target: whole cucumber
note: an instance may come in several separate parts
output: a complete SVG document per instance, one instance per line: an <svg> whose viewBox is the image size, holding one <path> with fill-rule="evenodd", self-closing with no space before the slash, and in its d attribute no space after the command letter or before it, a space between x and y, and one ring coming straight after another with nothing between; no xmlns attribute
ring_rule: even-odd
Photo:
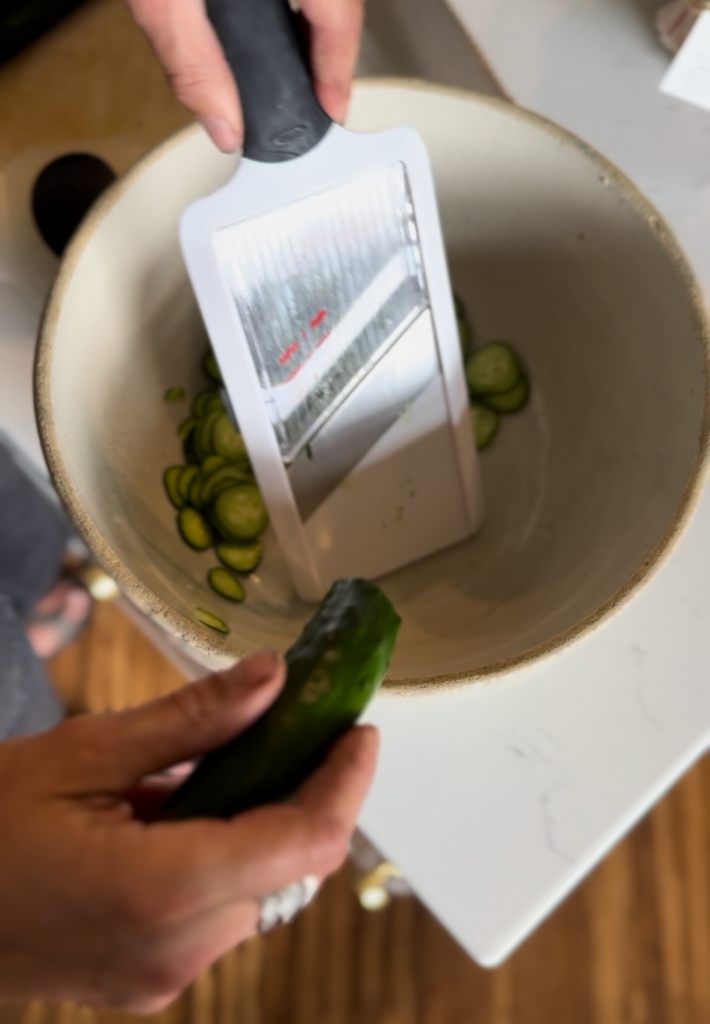
<svg viewBox="0 0 710 1024"><path fill-rule="evenodd" d="M165 807L171 818L228 817L253 807L287 798L323 760L331 746L355 722L384 679L402 622L386 595L371 581L354 578L336 581L299 638L286 654L287 676L285 686L273 705L245 732L221 748L207 755L187 780L171 795Z"/></svg>

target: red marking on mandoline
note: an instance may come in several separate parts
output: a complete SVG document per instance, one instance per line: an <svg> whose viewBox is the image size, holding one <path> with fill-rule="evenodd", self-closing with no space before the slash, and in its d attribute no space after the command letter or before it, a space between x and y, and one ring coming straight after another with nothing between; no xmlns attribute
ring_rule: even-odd
<svg viewBox="0 0 710 1024"><path fill-rule="evenodd" d="M327 310L323 308L312 318L310 322L310 326L315 329L324 321L328 314Z"/></svg>
<svg viewBox="0 0 710 1024"><path fill-rule="evenodd" d="M298 344L295 341L284 350L278 358L279 363L283 365L286 363L295 355L299 348Z"/></svg>

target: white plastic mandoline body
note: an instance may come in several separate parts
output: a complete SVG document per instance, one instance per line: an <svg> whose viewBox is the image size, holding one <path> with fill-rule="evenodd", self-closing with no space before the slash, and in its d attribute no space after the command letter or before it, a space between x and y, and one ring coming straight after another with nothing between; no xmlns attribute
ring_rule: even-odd
<svg viewBox="0 0 710 1024"><path fill-rule="evenodd" d="M415 131L403 127L381 133L355 134L333 124L321 142L304 156L282 163L266 164L243 159L231 181L223 189L190 205L181 222L181 246L203 316L275 532L289 562L296 588L303 600L319 601L335 578L357 575L375 578L467 537L481 525L482 505L476 453L473 442L454 311L429 162L424 145ZM439 364L429 383L330 493L312 510L300 510L281 454L243 328L212 240L216 231L338 186L399 160L405 166L413 202L430 305L404 333L332 417L327 428L340 428L342 438L371 415L357 394L368 380L371 395L379 373L382 387L404 370L409 374ZM317 474L319 461L316 456L308 470Z"/></svg>

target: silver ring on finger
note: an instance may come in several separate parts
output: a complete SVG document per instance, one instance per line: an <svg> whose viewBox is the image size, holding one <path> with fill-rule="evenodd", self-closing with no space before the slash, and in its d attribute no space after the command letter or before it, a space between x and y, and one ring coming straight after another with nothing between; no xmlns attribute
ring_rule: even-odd
<svg viewBox="0 0 710 1024"><path fill-rule="evenodd" d="M300 880L261 898L258 928L258 933L263 934L278 925L290 923L312 901L318 890L320 882L316 876L309 875Z"/></svg>

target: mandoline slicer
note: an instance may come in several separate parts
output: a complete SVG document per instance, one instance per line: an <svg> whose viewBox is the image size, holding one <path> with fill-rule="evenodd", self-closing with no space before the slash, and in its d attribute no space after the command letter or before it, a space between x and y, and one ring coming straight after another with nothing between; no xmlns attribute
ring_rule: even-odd
<svg viewBox="0 0 710 1024"><path fill-rule="evenodd" d="M244 156L228 185L188 207L181 222L182 249L203 317L276 534L290 566L297 591L304 600L320 600L335 578L356 575L374 578L468 537L481 523L481 498L455 317L429 162L423 143L412 129L402 128L369 134L352 133L331 122L316 101L292 16L284 0L207 0L207 9L238 84L245 122Z"/></svg>

